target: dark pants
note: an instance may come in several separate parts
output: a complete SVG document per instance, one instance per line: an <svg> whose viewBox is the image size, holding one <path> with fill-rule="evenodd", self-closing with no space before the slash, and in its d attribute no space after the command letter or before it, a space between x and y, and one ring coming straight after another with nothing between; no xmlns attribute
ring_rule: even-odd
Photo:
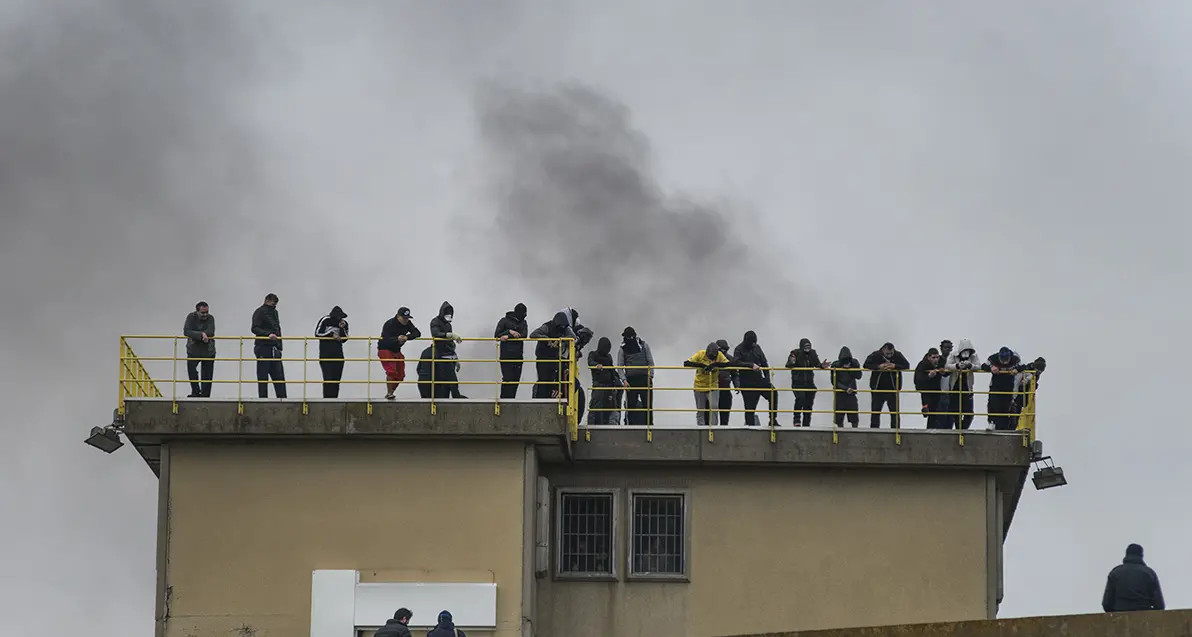
<svg viewBox="0 0 1192 637"><path fill-rule="evenodd" d="M757 405L762 398L766 398L768 409L777 409L776 392L772 386L764 386L760 388L755 386L742 386L742 393L745 412L745 425L750 426L756 426L759 421L756 412ZM777 413L770 413L768 420L772 426L777 424Z"/></svg>
<svg viewBox="0 0 1192 637"><path fill-rule="evenodd" d="M340 381L342 377L345 364L343 360L320 360L320 365L324 379L323 386L323 398L338 398L340 389Z"/></svg>
<svg viewBox="0 0 1192 637"><path fill-rule="evenodd" d="M898 393L892 390L882 391L875 390L871 394L871 413L870 424L871 428L880 428L880 412L884 406L888 406L890 414L891 429L899 429L899 405Z"/></svg>
<svg viewBox="0 0 1192 637"><path fill-rule="evenodd" d="M722 426L728 426L733 404L732 390L731 386L721 386L719 390L718 406L719 410L719 424Z"/></svg>
<svg viewBox="0 0 1192 637"><path fill-rule="evenodd" d="M989 394L987 413L991 414L989 417L990 422L994 425L994 429L1002 431L1014 430L1016 422L1016 417L1014 416L1013 395L1007 394ZM1009 390L993 389L992 386L990 391L1007 391Z"/></svg>
<svg viewBox="0 0 1192 637"><path fill-rule="evenodd" d="M426 399L430 399L432 396L432 386L431 384L432 378L428 376L419 376L418 388L421 398Z"/></svg>
<svg viewBox="0 0 1192 637"><path fill-rule="evenodd" d="M956 391L946 394L947 407L941 401L940 412L960 412L958 413L949 413L945 416L946 424L945 429L969 429L974 419L974 401L972 391Z"/></svg>
<svg viewBox="0 0 1192 637"><path fill-rule="evenodd" d="M846 392L838 391L834 393L834 422L836 426L842 426L846 417L854 429L859 426L859 402L856 394L851 394Z"/></svg>
<svg viewBox="0 0 1192 637"><path fill-rule="evenodd" d="M192 397L210 397L211 393L211 380L213 377L214 360L200 360L197 358L188 358L187 363L188 376L190 380ZM202 382L200 384L200 368Z"/></svg>
<svg viewBox="0 0 1192 637"><path fill-rule="evenodd" d="M561 390L559 383L560 377L560 364L554 360L549 362L536 362L537 382L533 387L532 398L539 399L548 399L555 398L557 392Z"/></svg>
<svg viewBox="0 0 1192 637"><path fill-rule="evenodd" d="M793 408L796 412L793 417L793 424L798 427L801 421L802 426L809 427L811 423L813 407L817 393L813 388L802 388L802 390L797 388L794 392L794 406ZM805 410L802 414L798 413L799 410Z"/></svg>
<svg viewBox="0 0 1192 637"><path fill-rule="evenodd" d="M266 344L254 344L254 355L257 359L258 394L260 398L268 398L268 382L271 378L275 387L275 394L277 398L287 398L287 391L285 380L283 363L279 360L282 356L281 349L275 346Z"/></svg>
<svg viewBox="0 0 1192 637"><path fill-rule="evenodd" d="M453 358L434 362L434 384L433 395L435 399L446 398L462 398L463 396L459 390L458 379L455 360Z"/></svg>
<svg viewBox="0 0 1192 637"><path fill-rule="evenodd" d="M589 405L590 410L589 413L588 424L595 425L606 425L610 423L613 413L612 411L595 411L605 409L614 409L616 406L616 391L615 386L592 385L592 393Z"/></svg>
<svg viewBox="0 0 1192 637"><path fill-rule="evenodd" d="M648 375L630 375L625 378L629 386L626 391L626 422L630 425L652 425L653 414L652 409L652 391L650 387L650 380ZM636 409L644 409L647 411L628 411Z"/></svg>
<svg viewBox="0 0 1192 637"><path fill-rule="evenodd" d="M927 429L952 429L951 422L943 412L948 411L948 402L945 394L928 393L921 394L924 413L927 419Z"/></svg>
<svg viewBox="0 0 1192 637"><path fill-rule="evenodd" d="M500 396L503 399L515 399L517 395L522 374L523 363L519 362L501 362L500 367L503 383L501 387Z"/></svg>

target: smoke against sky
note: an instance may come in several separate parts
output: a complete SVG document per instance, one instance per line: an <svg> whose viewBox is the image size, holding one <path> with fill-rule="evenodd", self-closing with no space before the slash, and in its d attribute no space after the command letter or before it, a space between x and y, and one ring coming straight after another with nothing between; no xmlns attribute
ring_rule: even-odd
<svg viewBox="0 0 1192 637"><path fill-rule="evenodd" d="M823 354L846 340L860 354L886 339L857 331L873 325L900 329L895 340L912 360L943 338L971 338L984 353L1004 344L1050 361L1039 399L1040 433L1072 484L1023 496L1007 545L1005 616L1096 611L1104 576L1129 542L1140 542L1163 579L1170 606L1188 606L1192 588L1189 515L1181 502L1188 433L1177 408L1188 377L1172 357L1185 329L1189 181L1182 174L1192 152L1186 36L1192 6L1157 2L907 2L860 7L836 3L678 1L357 3L316 8L286 2L0 0L0 353L9 364L0 375L5 445L0 448L0 544L7 575L0 593L0 633L20 635L45 629L119 637L152 630L156 482L135 452L102 455L80 443L90 426L107 422L114 406L118 333L176 333L195 300L209 300L223 334L245 333L252 310L267 291L279 293L284 330L304 335L333 304L343 305L357 334L374 334L399 305L411 306L423 328L445 297L454 303L460 332L485 333L514 302L525 301L537 323L562 305L575 305L612 337L625 322L659 320L635 302L657 292L684 305L657 309L694 331L706 306L740 325L711 328L734 340L755 316L772 357L808 334ZM686 284L701 273L721 279L700 307L693 291L615 285L584 260L641 238L578 213L627 216L624 202L649 204L644 228L669 276ZM744 245L759 276L785 275L773 292L800 295L752 313L732 304L739 290L714 268L673 266L694 244L720 257ZM584 98L538 123L564 131L554 147L516 118L499 138L477 118L477 90L501 86L525 108L543 108L572 92ZM509 252L470 250L469 238L498 220L554 226L566 251L533 226L491 233ZM646 334L658 352L683 357L710 339L673 336L662 323ZM684 214L694 228L719 229L716 240L672 237L663 224ZM569 122L598 114L607 140ZM549 183L533 162L546 157L563 160ZM595 187L615 178L637 186L615 196ZM577 180L576 167L595 158L603 169ZM1158 374L1141 371L1148 363L1177 365ZM529 211L507 208L519 191Z"/></svg>

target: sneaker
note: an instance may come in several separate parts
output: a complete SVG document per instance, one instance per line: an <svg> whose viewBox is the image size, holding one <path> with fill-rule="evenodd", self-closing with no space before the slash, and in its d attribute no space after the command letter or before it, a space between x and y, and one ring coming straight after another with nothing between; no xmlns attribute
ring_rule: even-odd
<svg viewBox="0 0 1192 637"><path fill-rule="evenodd" d="M392 394L387 394L383 397L387 400L394 400L395 398L396 397Z"/></svg>

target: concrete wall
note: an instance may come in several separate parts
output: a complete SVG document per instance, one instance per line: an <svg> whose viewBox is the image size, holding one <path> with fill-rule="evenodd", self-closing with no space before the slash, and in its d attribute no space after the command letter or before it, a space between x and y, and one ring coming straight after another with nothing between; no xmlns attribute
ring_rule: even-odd
<svg viewBox="0 0 1192 637"><path fill-rule="evenodd" d="M168 616L164 626L164 637L290 637L310 634L311 572L316 569L359 569L365 581L477 581L497 583L498 637L521 635L525 444L517 442L422 441L209 443L173 441L168 448L167 506L164 591Z"/></svg>
<svg viewBox="0 0 1192 637"><path fill-rule="evenodd" d="M551 577L539 581L536 622L538 637L697 637L794 628L803 629L988 618L991 590L987 566L997 509L988 503L990 479L986 471L904 470L856 470L792 468L669 467L652 471L614 467L598 470L544 464L542 471L557 489L566 486L671 489L688 492L690 582L642 582L625 580L606 582L559 581ZM624 564L628 536L629 500L622 495L619 504L617 563Z"/></svg>
<svg viewBox="0 0 1192 637"><path fill-rule="evenodd" d="M1023 618L989 621L886 626L872 628L754 634L737 637L1146 637L1192 637L1192 610L1154 612L1101 614Z"/></svg>

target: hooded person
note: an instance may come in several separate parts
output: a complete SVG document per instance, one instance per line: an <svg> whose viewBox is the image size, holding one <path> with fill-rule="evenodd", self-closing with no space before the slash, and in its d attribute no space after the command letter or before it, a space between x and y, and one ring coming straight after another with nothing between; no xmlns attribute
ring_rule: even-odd
<svg viewBox="0 0 1192 637"><path fill-rule="evenodd" d="M758 401L765 397L769 406L769 421L771 426L778 426L777 415L777 397L770 376L768 359L758 343L757 334L752 330L745 332L742 342L734 349L733 360L749 368L739 372L745 412L745 422L747 426L755 426L759 424L756 412Z"/></svg>
<svg viewBox="0 0 1192 637"><path fill-rule="evenodd" d="M438 315L430 323L430 331L432 339L432 350L435 361L434 376L434 390L433 394L435 398L447 398L452 397L462 399L467 397L460 393L458 382L459 364L455 346L463 339L453 331L453 306L445 300L441 305Z"/></svg>
<svg viewBox="0 0 1192 637"><path fill-rule="evenodd" d="M786 367L791 370L791 384L795 398L794 408L793 426L810 427L813 408L816 395L815 369L819 369L823 364L809 339L802 337L798 349L791 350L786 363Z"/></svg>
<svg viewBox="0 0 1192 637"><path fill-rule="evenodd" d="M413 613L404 607L395 612L393 618L388 620L385 625L380 628L374 633L374 637L411 637L411 633L408 627L408 623L412 619Z"/></svg>
<svg viewBox="0 0 1192 637"><path fill-rule="evenodd" d="M434 354L434 349L433 345L428 345L419 355L419 359L416 366L416 372L418 379L418 388L421 398L426 399L432 398L434 390L434 362L433 358Z"/></svg>
<svg viewBox="0 0 1192 637"><path fill-rule="evenodd" d="M1016 417L1014 412L1016 392L1018 391L1017 380L1022 367L1021 360L1017 353L1007 347L1001 347L998 352L988 357L985 363L981 365L981 369L991 373L987 411L987 416L994 430L1009 431L1014 429Z"/></svg>
<svg viewBox="0 0 1192 637"><path fill-rule="evenodd" d="M927 429L934 429L950 428L949 422L940 409L942 392L940 381L941 374L947 374L941 368L940 362L941 356L940 351L933 347L929 349L920 362L916 365L913 377L916 391L920 391L923 415L927 418Z"/></svg>
<svg viewBox="0 0 1192 637"><path fill-rule="evenodd" d="M1137 544L1130 544L1127 548L1122 564L1118 565L1109 572L1101 606L1105 612L1126 612L1156 610L1160 611L1165 610L1165 603L1159 579L1155 571L1147 565L1143 559L1143 547Z"/></svg>
<svg viewBox="0 0 1192 637"><path fill-rule="evenodd" d="M950 374L941 379L941 388L949 390L949 407L946 411L951 412L946 417L948 424L947 428L969 429L974 418L974 408L973 393L975 376L973 370L980 368L980 360L976 350L969 339L960 339L954 351L947 355L944 368Z"/></svg>
<svg viewBox="0 0 1192 637"><path fill-rule="evenodd" d="M728 427L733 405L733 399L732 395L734 388L738 388L740 384L738 367L720 368L718 375L718 388L719 398L716 406L719 410L719 425ZM726 339L719 339L716 343L721 352L728 352L730 347Z"/></svg>
<svg viewBox="0 0 1192 637"><path fill-rule="evenodd" d="M538 341L535 348L538 382L534 388L534 398L547 398L556 399L567 396L565 391L566 383L573 383L577 397L577 416L582 420L586 406L583 389L578 377L570 378L568 342L563 339L574 339L575 357L576 362L582 358L582 349L592 338L593 332L578 322L579 312L569 307L556 312L553 318L533 331L530 336Z"/></svg>
<svg viewBox="0 0 1192 637"><path fill-rule="evenodd" d="M852 354L849 347L845 346L841 348L837 359L829 364L834 400L834 424L838 427L842 426L846 417L853 428L857 428L859 424L859 402L857 396L857 383L862 378L861 364Z"/></svg>
<svg viewBox="0 0 1192 637"><path fill-rule="evenodd" d="M500 395L502 399L515 399L520 385L525 354L525 340L529 335L527 320L527 308L523 303L519 303L509 312L497 322L494 332L494 337L500 340L498 351L502 381L501 391Z"/></svg>
<svg viewBox="0 0 1192 637"><path fill-rule="evenodd" d="M871 407L870 424L871 428L880 428L880 413L883 407L889 407L891 428L898 429L900 421L899 394L902 388L902 372L911 368L910 364L902 353L896 349L893 343L888 342L868 356L863 366L870 371Z"/></svg>
<svg viewBox="0 0 1192 637"><path fill-rule="evenodd" d="M395 397L394 393L399 385L405 378L405 359L402 349L403 345L410 340L422 337L420 330L413 323L413 318L409 308L403 306L383 324L377 346L377 353L386 376L386 383L387 391L385 398L392 401Z"/></svg>
<svg viewBox="0 0 1192 637"><path fill-rule="evenodd" d="M1016 377L1015 384L1017 393L1015 405L1013 411L1017 414L1024 412L1031 404L1041 376L1046 368L1046 361L1044 357L1038 357L1033 361L1022 366L1020 373Z"/></svg>
<svg viewBox="0 0 1192 637"><path fill-rule="evenodd" d="M319 362L323 377L323 398L338 398L344 366L344 357L343 342L350 336L346 313L337 305L317 322L314 335L319 339Z"/></svg>
<svg viewBox="0 0 1192 637"><path fill-rule="evenodd" d="M616 392L621 386L621 377L614 365L611 340L602 336L598 341L596 350L587 356L593 392L591 396L588 425L618 424L611 421L619 404L615 402Z"/></svg>
<svg viewBox="0 0 1192 637"><path fill-rule="evenodd" d="M704 349L697 352L684 362L684 367L696 368L693 388L695 400L696 424L701 427L710 425L712 405L718 404L719 370L730 365L730 360L721 352L718 343L711 342Z"/></svg>
<svg viewBox="0 0 1192 637"><path fill-rule="evenodd" d="M444 610L439 613L436 625L432 630L427 633L427 637L466 637L465 632L456 628L453 622L452 614L448 610Z"/></svg>
<svg viewBox="0 0 1192 637"><path fill-rule="evenodd" d="M623 386L626 390L625 404L627 425L652 425L652 390L654 360L649 344L640 338L633 327L627 325L622 334L622 342L618 350L616 365L622 370Z"/></svg>

